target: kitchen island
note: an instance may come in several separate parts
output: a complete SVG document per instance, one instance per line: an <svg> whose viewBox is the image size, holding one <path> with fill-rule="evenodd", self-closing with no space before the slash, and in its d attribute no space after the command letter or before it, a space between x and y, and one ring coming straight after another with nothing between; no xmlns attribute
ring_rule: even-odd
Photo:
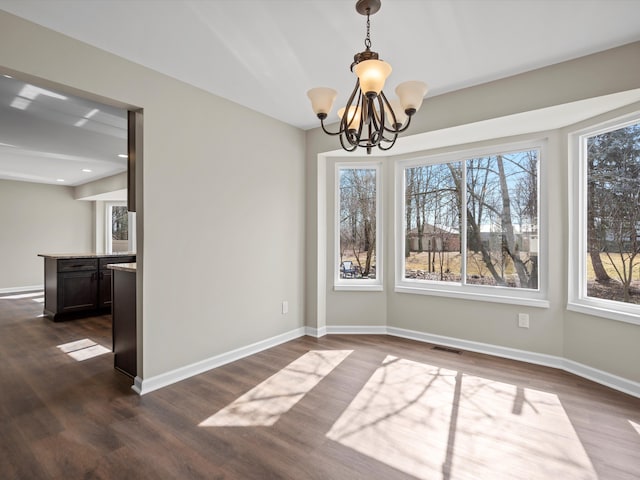
<svg viewBox="0 0 640 480"><path fill-rule="evenodd" d="M45 291L44 314L51 319L55 321L81 316L93 315L109 311L111 304L111 279L112 271L106 267L110 264L129 263L136 261L135 253L128 252L121 253L39 254L44 260L44 287Z"/></svg>

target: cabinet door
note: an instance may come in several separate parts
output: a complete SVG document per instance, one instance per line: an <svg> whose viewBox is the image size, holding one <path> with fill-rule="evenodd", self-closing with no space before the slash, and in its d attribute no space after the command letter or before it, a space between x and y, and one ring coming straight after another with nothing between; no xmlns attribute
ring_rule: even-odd
<svg viewBox="0 0 640 480"><path fill-rule="evenodd" d="M136 314L136 273L115 270L113 280L112 330L114 361L114 366L119 370L132 377L137 375L137 337Z"/></svg>
<svg viewBox="0 0 640 480"><path fill-rule="evenodd" d="M58 279L58 312L70 312L97 308L98 294L98 284L97 271L78 271L76 272L68 272L59 274Z"/></svg>
<svg viewBox="0 0 640 480"><path fill-rule="evenodd" d="M100 277L98 293L98 308L102 308L111 306L112 302L112 270L105 268L100 270L99 277Z"/></svg>

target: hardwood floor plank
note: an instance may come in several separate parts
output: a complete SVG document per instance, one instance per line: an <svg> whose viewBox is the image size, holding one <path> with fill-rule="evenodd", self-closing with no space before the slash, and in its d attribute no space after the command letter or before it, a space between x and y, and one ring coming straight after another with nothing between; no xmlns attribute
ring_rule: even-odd
<svg viewBox="0 0 640 480"><path fill-rule="evenodd" d="M441 479L596 478L610 480L640 478L640 400L559 370L468 352L459 355L432 349L432 345L399 338L371 335L333 335L321 338L300 338L140 397L132 393L130 379L114 370L111 352L79 362L56 347L86 338L110 348L110 315L55 323L40 317L42 306L29 297L11 300L0 296L0 479L160 479L351 479L384 480ZM285 410L271 426L240 427L199 425L312 350L351 350L350 354Z"/></svg>

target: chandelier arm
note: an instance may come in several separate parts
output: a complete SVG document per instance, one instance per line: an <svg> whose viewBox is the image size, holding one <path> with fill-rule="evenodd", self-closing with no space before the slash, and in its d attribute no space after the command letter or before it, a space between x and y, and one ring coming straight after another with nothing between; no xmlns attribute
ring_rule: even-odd
<svg viewBox="0 0 640 480"><path fill-rule="evenodd" d="M359 122L357 130L352 128L353 133L352 136L353 138L349 140L351 144L361 145L362 139L361 141L364 124L364 120L366 113L366 97L362 93L358 87L359 94L358 95L358 107L355 108L360 108Z"/></svg>
<svg viewBox="0 0 640 480"><path fill-rule="evenodd" d="M394 145L398 135L398 131L393 128L388 128L385 124L385 119L391 118L394 126L397 122L395 114L388 100L381 90L379 97L379 103L381 112L383 112L381 116L380 140L378 146L382 150L389 150ZM393 134L391 138L386 138L385 133ZM386 111L390 112L390 115L385 117L383 113ZM391 144L387 147L383 147L383 142Z"/></svg>
<svg viewBox="0 0 640 480"><path fill-rule="evenodd" d="M351 94L347 102L341 121L341 131L348 132L348 123L350 123L349 117L351 112L351 108L356 97L358 94L358 99L356 105L360 104L360 99L361 93L359 87L359 80L360 79L356 78L356 82Z"/></svg>
<svg viewBox="0 0 640 480"><path fill-rule="evenodd" d="M378 111L374 106L373 101L370 102L372 113L371 118L377 131L378 129L379 131L379 127L384 123L382 122Z"/></svg>
<svg viewBox="0 0 640 480"><path fill-rule="evenodd" d="M401 133L407 130L411 123L412 115L408 115L408 118L406 124L399 129L393 132L396 133Z"/></svg>
<svg viewBox="0 0 640 480"><path fill-rule="evenodd" d="M379 124L379 131L382 136L385 128L385 121L386 119L385 114L384 101L385 97L383 92L381 91L377 98L378 102L378 106Z"/></svg>
<svg viewBox="0 0 640 480"><path fill-rule="evenodd" d="M355 151L358 146L357 142L355 145L350 142L348 138L347 139L347 140L351 146L349 149L345 144L344 141L346 135L340 135L339 139L342 147L345 151L350 152L351 152Z"/></svg>
<svg viewBox="0 0 640 480"><path fill-rule="evenodd" d="M383 141L388 143L391 142L395 142L398 136L398 133L393 131L390 132L386 130L382 133L381 143ZM392 137L391 138L387 138L384 134L385 133L391 133L392 135Z"/></svg>
<svg viewBox="0 0 640 480"><path fill-rule="evenodd" d="M387 147L383 147L383 145L381 142L378 146L379 149L383 151L386 151L391 149L394 145L398 137L397 133L393 138L392 140L386 140L386 141L391 144Z"/></svg>
<svg viewBox="0 0 640 480"><path fill-rule="evenodd" d="M354 130L350 130L345 133L344 137L347 142L351 145L355 147L359 146L359 136L357 136L357 132Z"/></svg>
<svg viewBox="0 0 640 480"><path fill-rule="evenodd" d="M324 132L329 135L334 136L340 135L345 132L341 129L340 130L336 132L332 132L326 129L323 119L320 119L321 127Z"/></svg>
<svg viewBox="0 0 640 480"><path fill-rule="evenodd" d="M396 118L395 113L392 108L390 103L386 97L383 92L382 90L380 94L383 100L385 105L386 105L388 110L391 114L391 118L393 121L392 125L394 125L398 123Z"/></svg>
<svg viewBox="0 0 640 480"><path fill-rule="evenodd" d="M364 142L360 145L365 148L366 148L367 154L371 154L371 148L375 146L374 141L372 138L372 124L370 121L367 126L368 132L368 136L365 140L361 141Z"/></svg>
<svg viewBox="0 0 640 480"><path fill-rule="evenodd" d="M372 108L371 122L369 132L370 144L373 146L378 146L383 139L383 126L384 116L379 117L379 112ZM373 108L373 100L371 104Z"/></svg>
<svg viewBox="0 0 640 480"><path fill-rule="evenodd" d="M384 105L380 108L388 107L385 109L390 112L390 116L392 120L391 127L389 127L386 125L383 126L384 131L392 134L396 134L404 130L395 129L395 127L398 123L397 118L390 103L382 91L381 90L380 97L382 98L381 102Z"/></svg>

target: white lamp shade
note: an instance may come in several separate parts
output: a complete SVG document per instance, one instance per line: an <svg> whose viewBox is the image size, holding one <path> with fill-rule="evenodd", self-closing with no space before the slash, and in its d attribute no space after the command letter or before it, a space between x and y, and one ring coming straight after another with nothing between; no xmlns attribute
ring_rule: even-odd
<svg viewBox="0 0 640 480"><path fill-rule="evenodd" d="M360 121L361 111L360 107L352 106L351 105L347 119L347 125L348 129L358 130L359 125ZM338 117L342 120L345 111L345 107L338 110Z"/></svg>
<svg viewBox="0 0 640 480"><path fill-rule="evenodd" d="M391 66L385 61L372 59L374 60L366 60L359 63L354 67L354 71L358 77L361 91L366 95L368 93L373 92L377 95L383 90L385 81L392 71Z"/></svg>
<svg viewBox="0 0 640 480"><path fill-rule="evenodd" d="M313 110L316 115L321 114L328 114L331 110L334 102L337 96L337 92L331 88L321 87L311 89L307 93L307 95L311 101Z"/></svg>
<svg viewBox="0 0 640 480"><path fill-rule="evenodd" d="M407 81L398 85L395 91L399 98L402 109L404 112L408 109L414 109L417 111L421 106L425 95L426 95L428 88L426 83L419 81Z"/></svg>
<svg viewBox="0 0 640 480"><path fill-rule="evenodd" d="M407 116L404 111L398 99L394 99L389 101L392 110L395 115L396 123L404 124L407 118ZM385 114L387 115L387 119L390 123L393 119L393 118L386 104L385 105Z"/></svg>

